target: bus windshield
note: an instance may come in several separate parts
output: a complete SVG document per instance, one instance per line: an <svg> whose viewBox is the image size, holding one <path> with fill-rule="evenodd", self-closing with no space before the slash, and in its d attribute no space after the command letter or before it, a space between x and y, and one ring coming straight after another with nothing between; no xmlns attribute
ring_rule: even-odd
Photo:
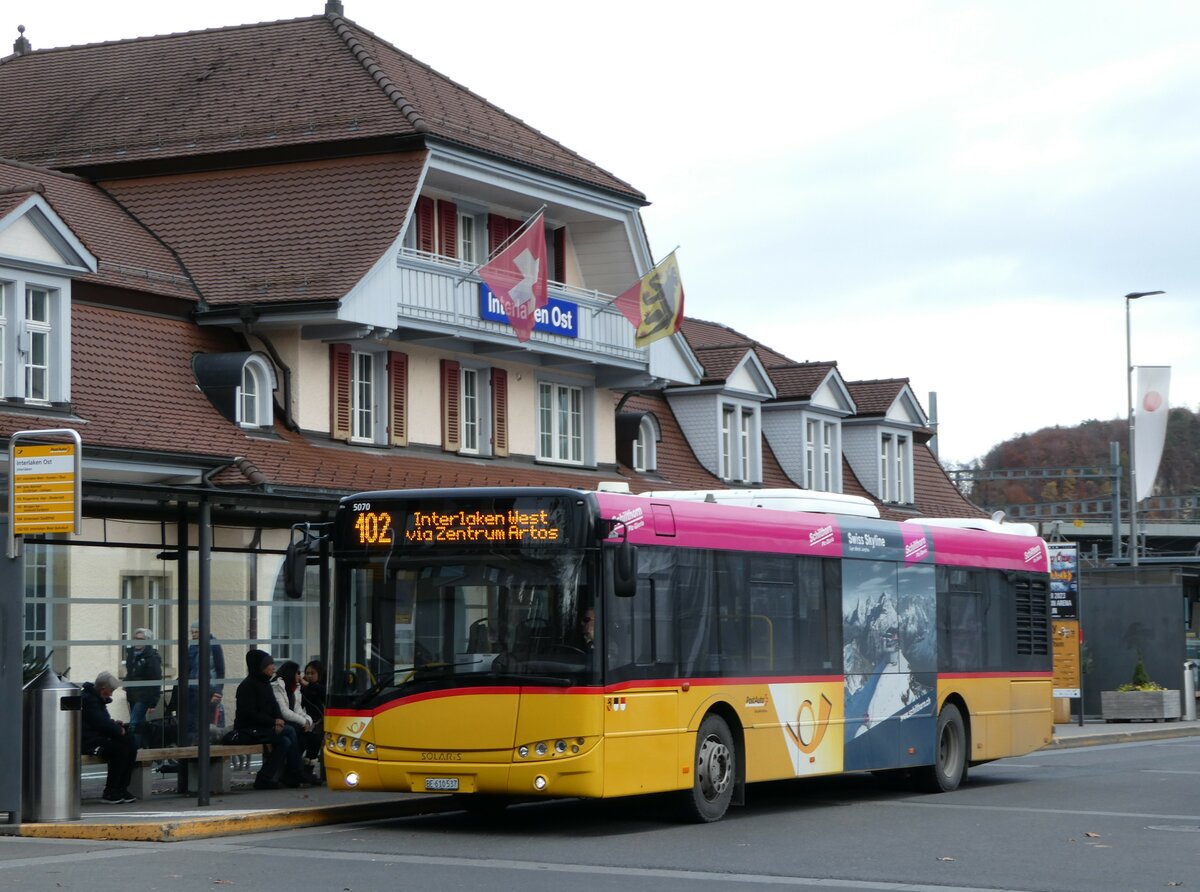
<svg viewBox="0 0 1200 892"><path fill-rule="evenodd" d="M537 684L562 686L595 683L599 677L597 630L593 560L583 550L569 549L536 558L527 553L391 556L343 563L339 569L338 599L334 619L335 665L345 668L330 675L329 705L360 708L374 706L400 697L448 687L487 685Z"/></svg>

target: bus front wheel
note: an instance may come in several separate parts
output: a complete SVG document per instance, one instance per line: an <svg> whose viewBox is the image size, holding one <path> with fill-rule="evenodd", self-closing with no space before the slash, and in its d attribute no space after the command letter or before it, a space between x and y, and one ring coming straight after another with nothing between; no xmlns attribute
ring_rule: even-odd
<svg viewBox="0 0 1200 892"><path fill-rule="evenodd" d="M938 716L935 747L935 764L924 769L920 778L922 787L930 792L949 792L958 788L967 775L967 742L965 724L958 708L953 703L946 703Z"/></svg>
<svg viewBox="0 0 1200 892"><path fill-rule="evenodd" d="M704 718L697 734L693 784L684 801L684 814L690 820L702 823L715 822L723 817L731 803L736 783L736 768L737 750L727 723L719 715L711 714Z"/></svg>

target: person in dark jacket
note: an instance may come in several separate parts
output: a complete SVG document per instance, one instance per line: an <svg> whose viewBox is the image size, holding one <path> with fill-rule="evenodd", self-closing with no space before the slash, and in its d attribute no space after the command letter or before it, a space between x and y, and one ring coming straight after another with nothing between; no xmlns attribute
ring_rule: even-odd
<svg viewBox="0 0 1200 892"><path fill-rule="evenodd" d="M255 789L277 789L283 786L293 787L318 783L314 777L304 772L301 749L295 730L284 721L271 684L274 673L274 660L268 653L255 649L246 654L247 677L237 687L234 726L238 743L265 743L271 747L254 782Z"/></svg>
<svg viewBox="0 0 1200 892"><path fill-rule="evenodd" d="M147 639L153 637L150 629L140 628L133 632L133 645L127 649L125 661L126 672L125 679L126 685L125 689L129 707L129 728L137 735L148 711L158 703L160 692L158 685L148 685L128 686L130 681L159 681L162 677L162 662L161 657L155 648L144 643Z"/></svg>
<svg viewBox="0 0 1200 892"><path fill-rule="evenodd" d="M210 689L210 702L204 710L200 709L198 688L200 644L199 637L199 621L194 621L190 624L191 642L187 650L189 680L187 689L188 703L188 711L186 735L185 739L188 744L196 744L198 729L206 725L219 725L221 722L215 720L220 714L223 696L223 685L217 682L225 677L226 669L222 647L215 643L215 637L210 633L209 637L210 657L209 667ZM203 725L199 719L202 713L205 717Z"/></svg>
<svg viewBox="0 0 1200 892"><path fill-rule="evenodd" d="M322 756L323 720L325 702L324 667L320 660L311 660L306 665L301 679L302 687L302 700L305 710L313 721L311 742L315 743L315 748L310 747L304 755L310 760L317 760Z"/></svg>
<svg viewBox="0 0 1200 892"><path fill-rule="evenodd" d="M101 801L107 804L133 803L137 800L128 790L137 754L137 745L122 723L112 719L108 712L107 704L112 702L112 695L120 683L112 673L105 671L99 674L94 683L83 683L81 699L82 719L82 752L86 755L94 755L106 760L108 764L106 784Z"/></svg>

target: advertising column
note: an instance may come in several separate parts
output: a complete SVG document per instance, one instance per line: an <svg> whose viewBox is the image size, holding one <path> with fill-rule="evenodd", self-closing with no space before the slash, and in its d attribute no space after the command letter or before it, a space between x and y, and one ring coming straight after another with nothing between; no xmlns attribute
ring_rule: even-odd
<svg viewBox="0 0 1200 892"><path fill-rule="evenodd" d="M1050 587L1053 652L1053 695L1057 701L1078 700L1082 725L1081 652L1082 635L1079 620L1078 546L1074 544L1050 543L1048 547L1050 558ZM1056 701L1055 720L1059 723L1070 722L1070 707L1060 708Z"/></svg>

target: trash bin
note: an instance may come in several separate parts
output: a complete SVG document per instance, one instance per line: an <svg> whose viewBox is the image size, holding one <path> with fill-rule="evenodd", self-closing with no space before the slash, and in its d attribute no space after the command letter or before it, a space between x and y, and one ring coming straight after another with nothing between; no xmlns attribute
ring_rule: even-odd
<svg viewBox="0 0 1200 892"><path fill-rule="evenodd" d="M81 693L79 687L63 679L48 668L23 688L23 708L22 821L27 822L52 822L76 820L80 819L81 729Z"/></svg>

